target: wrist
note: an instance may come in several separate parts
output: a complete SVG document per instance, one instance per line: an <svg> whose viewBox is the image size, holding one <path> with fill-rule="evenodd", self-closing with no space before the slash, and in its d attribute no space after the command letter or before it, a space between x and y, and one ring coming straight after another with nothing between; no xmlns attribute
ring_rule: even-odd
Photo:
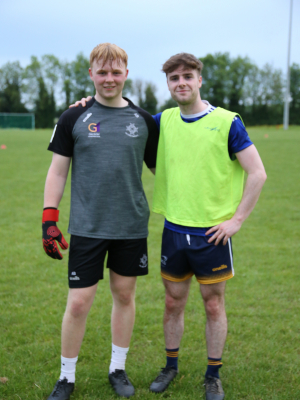
<svg viewBox="0 0 300 400"><path fill-rule="evenodd" d="M45 207L43 211L42 222L52 221L57 222L58 222L59 218L59 210L53 207Z"/></svg>

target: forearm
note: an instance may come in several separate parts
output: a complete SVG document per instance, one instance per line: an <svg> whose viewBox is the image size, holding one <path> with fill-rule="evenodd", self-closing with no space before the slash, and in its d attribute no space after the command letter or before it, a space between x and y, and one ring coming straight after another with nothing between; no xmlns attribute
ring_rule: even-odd
<svg viewBox="0 0 300 400"><path fill-rule="evenodd" d="M66 177L54 174L49 169L49 172L46 179L44 195L44 208L47 207L53 207L58 208L60 202L63 195L64 190L66 182Z"/></svg>
<svg viewBox="0 0 300 400"><path fill-rule="evenodd" d="M258 200L263 186L266 179L266 175L264 170L254 172L250 173L247 178L243 194L242 199L233 217L235 219L240 223L243 223L251 213L255 206Z"/></svg>

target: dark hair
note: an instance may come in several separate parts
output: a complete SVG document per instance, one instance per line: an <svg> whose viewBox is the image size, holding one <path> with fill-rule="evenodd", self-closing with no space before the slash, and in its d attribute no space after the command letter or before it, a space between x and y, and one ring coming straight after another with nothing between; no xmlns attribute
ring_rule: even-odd
<svg viewBox="0 0 300 400"><path fill-rule="evenodd" d="M196 69L200 76L203 67L203 63L197 58L193 55L188 53L178 53L170 58L163 64L162 71L166 73L166 75L169 73L173 72L175 70L180 66L184 66L186 68Z"/></svg>

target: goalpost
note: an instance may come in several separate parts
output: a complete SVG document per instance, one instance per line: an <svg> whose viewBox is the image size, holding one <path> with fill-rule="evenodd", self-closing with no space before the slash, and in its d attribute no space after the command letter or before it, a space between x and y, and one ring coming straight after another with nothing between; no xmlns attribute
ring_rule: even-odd
<svg viewBox="0 0 300 400"><path fill-rule="evenodd" d="M0 128L4 129L9 128L31 129L35 129L35 114L33 113L0 113Z"/></svg>

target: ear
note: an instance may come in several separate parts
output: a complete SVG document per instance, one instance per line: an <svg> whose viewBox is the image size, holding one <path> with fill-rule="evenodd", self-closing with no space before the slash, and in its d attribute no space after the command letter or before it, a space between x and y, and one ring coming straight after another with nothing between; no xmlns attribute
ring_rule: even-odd
<svg viewBox="0 0 300 400"><path fill-rule="evenodd" d="M167 83L168 89L170 92L169 80L167 75Z"/></svg>
<svg viewBox="0 0 300 400"><path fill-rule="evenodd" d="M94 81L92 70L93 69L89 68L89 74L92 81Z"/></svg>
<svg viewBox="0 0 300 400"><path fill-rule="evenodd" d="M199 90L202 86L202 77L200 74L198 84Z"/></svg>
<svg viewBox="0 0 300 400"><path fill-rule="evenodd" d="M126 79L127 79L129 71L130 70L126 69L126 75L125 73Z"/></svg>

